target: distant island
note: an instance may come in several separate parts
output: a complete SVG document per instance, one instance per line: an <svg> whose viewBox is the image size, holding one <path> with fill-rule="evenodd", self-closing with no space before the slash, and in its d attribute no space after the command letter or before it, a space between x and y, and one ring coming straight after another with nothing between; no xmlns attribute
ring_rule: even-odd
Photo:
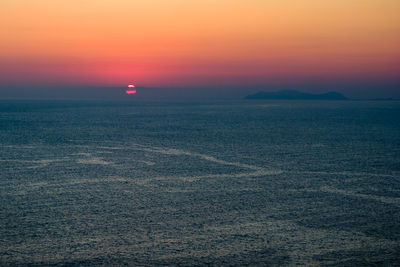
<svg viewBox="0 0 400 267"><path fill-rule="evenodd" d="M314 94L302 92L294 90L280 90L282 91L272 92L263 92L263 91L250 95L246 96L245 99L259 99L282 100L346 100L347 98L343 95L341 93L335 92L330 92L319 94Z"/></svg>

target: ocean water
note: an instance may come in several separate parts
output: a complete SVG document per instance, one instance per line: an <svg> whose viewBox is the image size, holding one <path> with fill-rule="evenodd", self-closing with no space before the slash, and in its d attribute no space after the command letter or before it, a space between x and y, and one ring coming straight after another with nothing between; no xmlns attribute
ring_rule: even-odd
<svg viewBox="0 0 400 267"><path fill-rule="evenodd" d="M2 100L0 106L0 265L76 265L89 266L114 265L149 266L155 265L262 266L348 266L373 265L400 266L400 102L328 101L251 101L186 103L154 102L16 101Z"/></svg>

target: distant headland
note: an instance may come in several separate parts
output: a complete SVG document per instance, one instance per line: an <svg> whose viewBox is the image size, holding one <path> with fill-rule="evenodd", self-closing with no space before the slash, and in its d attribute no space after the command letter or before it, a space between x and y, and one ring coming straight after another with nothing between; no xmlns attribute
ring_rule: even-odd
<svg viewBox="0 0 400 267"><path fill-rule="evenodd" d="M344 100L348 99L342 94L337 92L330 92L319 94L315 94L302 92L294 90L280 90L282 91L270 92L266 92L262 91L257 93L246 96L245 99L260 99L281 100Z"/></svg>

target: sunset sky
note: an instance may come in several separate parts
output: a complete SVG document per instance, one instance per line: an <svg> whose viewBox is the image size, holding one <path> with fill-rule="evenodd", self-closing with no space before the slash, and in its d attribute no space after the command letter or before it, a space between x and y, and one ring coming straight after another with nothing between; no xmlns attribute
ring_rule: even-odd
<svg viewBox="0 0 400 267"><path fill-rule="evenodd" d="M172 87L229 86L281 84L329 84L339 82L353 84L400 84L400 0L162 0L1 0L0 5L0 83L12 86L42 85L51 86L124 86L133 80L143 86Z"/></svg>

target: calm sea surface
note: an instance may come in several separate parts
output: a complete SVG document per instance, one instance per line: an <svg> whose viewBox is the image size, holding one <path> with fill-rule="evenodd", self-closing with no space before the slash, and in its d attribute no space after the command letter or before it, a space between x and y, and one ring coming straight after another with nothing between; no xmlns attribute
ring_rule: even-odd
<svg viewBox="0 0 400 267"><path fill-rule="evenodd" d="M32 101L3 101L0 106L0 265L146 265L238 265L320 265L325 266L400 265L400 102L249 101L197 103Z"/></svg>

